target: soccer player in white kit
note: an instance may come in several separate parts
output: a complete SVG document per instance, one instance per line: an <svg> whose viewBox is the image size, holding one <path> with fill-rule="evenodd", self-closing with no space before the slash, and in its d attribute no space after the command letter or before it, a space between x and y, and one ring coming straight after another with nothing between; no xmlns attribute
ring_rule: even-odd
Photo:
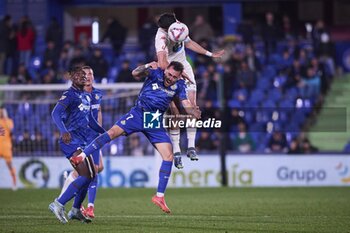
<svg viewBox="0 0 350 233"><path fill-rule="evenodd" d="M188 98L193 106L196 106L196 83L191 65L186 61L185 47L197 53L215 58L219 58L224 54L224 50L212 53L206 50L197 43L189 38L182 42L174 42L169 39L168 34L168 29L172 23L177 21L174 13L163 13L158 20L158 30L155 39L155 45L158 61L159 68L165 69L171 61L181 62L183 64L186 81L187 92ZM174 165L179 169L183 168L181 157L180 140L180 128L170 129L170 137L173 145L174 159ZM196 128L187 128L187 136L188 142L187 157L194 161L198 160L198 156L195 147ZM179 115L179 109L174 101L170 104L171 114L174 115Z"/></svg>

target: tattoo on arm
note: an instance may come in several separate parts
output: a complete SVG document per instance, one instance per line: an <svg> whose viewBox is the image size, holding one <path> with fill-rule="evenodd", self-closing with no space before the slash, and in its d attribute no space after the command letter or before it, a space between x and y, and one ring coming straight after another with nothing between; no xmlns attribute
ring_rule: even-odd
<svg viewBox="0 0 350 233"><path fill-rule="evenodd" d="M146 65L143 65L139 66L135 69L134 69L132 73L135 78L141 78L145 77L149 75L149 69L144 66Z"/></svg>

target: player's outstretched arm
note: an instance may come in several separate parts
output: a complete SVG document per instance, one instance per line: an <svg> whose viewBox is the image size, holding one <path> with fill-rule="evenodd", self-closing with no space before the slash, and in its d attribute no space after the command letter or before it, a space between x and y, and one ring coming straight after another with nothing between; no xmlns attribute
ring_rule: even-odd
<svg viewBox="0 0 350 233"><path fill-rule="evenodd" d="M190 39L189 41L185 43L185 47L197 53L211 57L215 58L219 58L223 56L225 52L225 50L221 50L216 52L211 53L213 52L208 51L201 46L196 42Z"/></svg>
<svg viewBox="0 0 350 233"><path fill-rule="evenodd" d="M63 115L66 109L67 108L63 105L59 103L57 103L52 112L52 118L54 122L59 129L60 132L62 136L62 139L65 144L69 144L71 140L71 136L64 124L61 116Z"/></svg>
<svg viewBox="0 0 350 233"><path fill-rule="evenodd" d="M143 65L139 66L132 71L132 73L133 77L137 80L139 80L143 78L148 76L150 74L149 69L150 68L154 69L158 68L158 66L157 62L153 61L153 62Z"/></svg>
<svg viewBox="0 0 350 233"><path fill-rule="evenodd" d="M191 115L197 119L200 119L201 117L201 112L198 106L193 106L189 100L187 99L181 101L183 106L184 107L187 114Z"/></svg>

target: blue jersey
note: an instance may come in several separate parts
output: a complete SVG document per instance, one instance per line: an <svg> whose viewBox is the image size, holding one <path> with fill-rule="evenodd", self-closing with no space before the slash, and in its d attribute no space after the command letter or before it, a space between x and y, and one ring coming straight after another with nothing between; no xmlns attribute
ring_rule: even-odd
<svg viewBox="0 0 350 233"><path fill-rule="evenodd" d="M101 102L103 95L102 91L98 89L94 88L93 89L91 95L91 107L93 116L97 121L98 119L98 110L99 112Z"/></svg>
<svg viewBox="0 0 350 233"><path fill-rule="evenodd" d="M177 81L173 86L167 87L164 86L164 71L159 68L154 70L150 68L150 74L146 79L141 90L137 100L136 106L137 106L148 111L156 111L158 110L163 113L166 111L174 97L178 97L181 100L187 99L187 97L185 81L181 79Z"/></svg>
<svg viewBox="0 0 350 233"><path fill-rule="evenodd" d="M72 143L75 144L85 145L88 140L87 136L89 131L91 130L89 127L89 119L91 108L91 96L88 92L81 91L73 87L72 87L65 91L62 95L57 104L62 105L65 109L64 113L61 116L65 129L57 125L61 132L66 131L70 132L72 137Z"/></svg>
<svg viewBox="0 0 350 233"><path fill-rule="evenodd" d="M98 121L98 113L99 111L102 98L102 91L98 89L93 88L92 92L91 93L91 109L93 117ZM90 129L90 130L88 133L88 143L89 143L94 140L98 135L99 137L99 133L92 129Z"/></svg>

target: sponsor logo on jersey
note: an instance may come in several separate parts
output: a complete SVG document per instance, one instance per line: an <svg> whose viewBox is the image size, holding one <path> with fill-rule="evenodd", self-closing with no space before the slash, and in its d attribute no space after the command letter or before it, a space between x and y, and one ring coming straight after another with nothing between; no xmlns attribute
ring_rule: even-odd
<svg viewBox="0 0 350 233"><path fill-rule="evenodd" d="M89 111L90 110L90 106L88 105L84 105L86 104L81 103L78 107L80 111Z"/></svg>

